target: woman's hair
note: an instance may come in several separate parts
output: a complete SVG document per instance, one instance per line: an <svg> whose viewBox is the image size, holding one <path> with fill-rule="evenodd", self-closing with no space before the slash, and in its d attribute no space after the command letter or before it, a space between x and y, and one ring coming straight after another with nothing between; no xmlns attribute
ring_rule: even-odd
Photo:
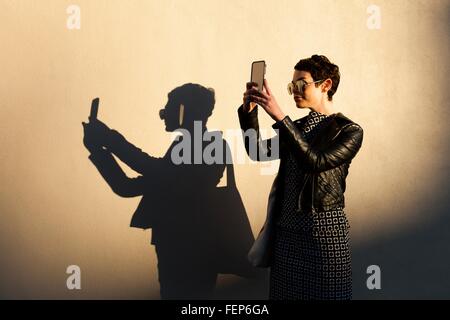
<svg viewBox="0 0 450 320"><path fill-rule="evenodd" d="M310 73L314 81L321 80L325 80L329 78L332 80L332 85L327 93L329 101L332 101L332 97L337 90L340 80L340 75L339 68L336 64L331 63L327 57L323 55L312 55L311 58L302 59L296 64L294 68L299 71L306 71ZM315 83L316 87L321 83Z"/></svg>
<svg viewBox="0 0 450 320"><path fill-rule="evenodd" d="M204 87L198 84L188 83L183 85L172 90L168 95L169 99L178 104L183 104L185 107L185 116L187 120L193 121L197 120L206 121L211 115L214 108L215 102L215 93L213 89Z"/></svg>

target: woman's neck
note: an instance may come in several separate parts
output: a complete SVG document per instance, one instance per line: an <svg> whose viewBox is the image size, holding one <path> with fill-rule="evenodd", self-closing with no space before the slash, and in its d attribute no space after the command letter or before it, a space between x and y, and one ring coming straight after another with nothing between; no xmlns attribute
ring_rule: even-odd
<svg viewBox="0 0 450 320"><path fill-rule="evenodd" d="M335 112L333 105L333 102L327 100L323 102L316 106L312 106L308 108L311 110L322 114L329 115L334 114Z"/></svg>

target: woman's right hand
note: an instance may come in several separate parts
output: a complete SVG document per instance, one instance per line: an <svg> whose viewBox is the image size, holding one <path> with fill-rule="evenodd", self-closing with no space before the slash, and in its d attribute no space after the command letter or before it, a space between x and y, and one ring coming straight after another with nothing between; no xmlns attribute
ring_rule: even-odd
<svg viewBox="0 0 450 320"><path fill-rule="evenodd" d="M252 111L255 106L252 106L252 109L250 102L252 102L250 99L250 90L254 88L257 88L257 83L253 82L247 82L246 85L246 90L243 95L243 109L245 112L249 112Z"/></svg>
<svg viewBox="0 0 450 320"><path fill-rule="evenodd" d="M82 122L84 134L83 142L86 148L91 152L101 149L107 146L107 144L111 130L108 126L101 121L97 119L93 119L89 118L89 123Z"/></svg>

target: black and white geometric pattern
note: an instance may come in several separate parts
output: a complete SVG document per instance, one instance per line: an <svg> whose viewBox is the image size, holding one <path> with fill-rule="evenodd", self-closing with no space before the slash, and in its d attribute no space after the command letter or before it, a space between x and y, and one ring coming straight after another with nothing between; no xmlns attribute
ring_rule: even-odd
<svg viewBox="0 0 450 320"><path fill-rule="evenodd" d="M304 125L301 129L307 140L312 136L313 136L315 132L319 130L319 128L326 124L326 119L331 119L330 116L315 111L311 111L308 115Z"/></svg>
<svg viewBox="0 0 450 320"><path fill-rule="evenodd" d="M270 277L270 300L348 300L352 298L352 281L351 260L349 244L349 234L348 229L343 229L333 225L315 227L313 232L301 231L295 231L278 227L276 231L275 245Z"/></svg>
<svg viewBox="0 0 450 320"><path fill-rule="evenodd" d="M328 300L346 300L352 298L352 283L351 260L349 244L349 225L343 208L339 207L323 212L297 212L297 205L303 174L299 163L295 157L289 152L282 157L284 172L280 172L283 179L281 201L278 203L280 210L277 216L274 250L270 276L270 299L277 300L307 300L311 299ZM318 131L331 117L312 111L308 115L304 126L300 130L309 142Z"/></svg>

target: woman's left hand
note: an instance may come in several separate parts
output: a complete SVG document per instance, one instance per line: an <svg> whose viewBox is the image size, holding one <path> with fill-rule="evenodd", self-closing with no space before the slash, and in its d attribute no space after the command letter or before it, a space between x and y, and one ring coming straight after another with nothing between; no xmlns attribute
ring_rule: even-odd
<svg viewBox="0 0 450 320"><path fill-rule="evenodd" d="M260 92L255 88L250 91L250 97L249 95L250 100L256 103L262 107L273 120L278 121L284 119L285 115L278 104L268 85L267 79L264 79L264 85L263 90L264 91Z"/></svg>

